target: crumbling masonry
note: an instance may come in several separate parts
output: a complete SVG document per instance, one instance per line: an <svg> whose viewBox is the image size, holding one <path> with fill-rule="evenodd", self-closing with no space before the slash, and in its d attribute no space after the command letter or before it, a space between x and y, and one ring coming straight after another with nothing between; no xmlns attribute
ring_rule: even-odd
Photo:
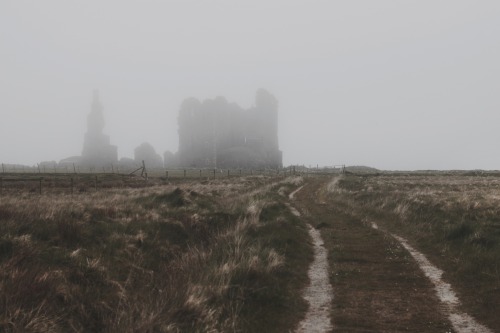
<svg viewBox="0 0 500 333"><path fill-rule="evenodd" d="M183 167L210 168L282 168L282 153L279 149L278 140L278 102L275 97L268 92L262 89L256 92L255 107L245 110L233 103L229 103L222 97L218 97L212 100L207 100L202 103L194 98L185 99L181 107L178 120L179 128L179 150L171 164L176 164Z"/></svg>

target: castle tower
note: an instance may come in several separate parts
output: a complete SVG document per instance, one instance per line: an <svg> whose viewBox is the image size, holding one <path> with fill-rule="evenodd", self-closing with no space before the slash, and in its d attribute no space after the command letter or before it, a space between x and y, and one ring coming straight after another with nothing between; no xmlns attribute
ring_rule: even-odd
<svg viewBox="0 0 500 333"><path fill-rule="evenodd" d="M87 132L92 133L96 135L103 134L103 130L105 125L104 119L102 111L102 105L99 98L99 91L94 89L93 96L93 100L91 106L91 111L87 118Z"/></svg>
<svg viewBox="0 0 500 333"><path fill-rule="evenodd" d="M272 150L279 150L278 133L278 100L270 93L264 89L260 89L256 92L255 105L255 114L258 125L259 134L261 137L265 146Z"/></svg>
<svg viewBox="0 0 500 333"><path fill-rule="evenodd" d="M110 144L110 140L109 136L103 134L103 130L105 125L102 109L102 105L99 98L99 92L94 89L93 96L93 100L91 106L91 111L87 118L87 131L85 135L84 144L82 154L82 164L91 167L108 167L112 164L118 162L117 147Z"/></svg>

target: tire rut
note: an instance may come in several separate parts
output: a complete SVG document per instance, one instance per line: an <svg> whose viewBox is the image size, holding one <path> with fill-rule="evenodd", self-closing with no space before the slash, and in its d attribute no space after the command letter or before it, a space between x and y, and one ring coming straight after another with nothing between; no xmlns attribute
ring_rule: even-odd
<svg viewBox="0 0 500 333"><path fill-rule="evenodd" d="M296 332L299 333L329 332L332 328L330 314L333 295L333 289L329 279L329 272L328 255L323 240L319 231L309 224L309 234L313 240L314 252L314 259L308 271L308 276L310 280L310 285L303 291L303 297L309 304L309 308L304 319L300 323ZM288 206L294 216L301 217L300 212L289 203ZM296 193L298 193L303 187L303 185L289 195L289 199L293 200Z"/></svg>

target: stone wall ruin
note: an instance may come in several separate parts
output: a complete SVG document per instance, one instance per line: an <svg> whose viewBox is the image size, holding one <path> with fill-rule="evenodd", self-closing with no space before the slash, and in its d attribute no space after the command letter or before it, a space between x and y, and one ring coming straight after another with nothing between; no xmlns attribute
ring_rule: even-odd
<svg viewBox="0 0 500 333"><path fill-rule="evenodd" d="M179 149L174 162L182 167L211 168L282 168L282 153L279 149L278 138L278 101L274 96L265 90L257 90L254 106L246 110L233 103L228 103L225 98L220 97L202 102L194 98L188 98L182 103L178 118L179 130Z"/></svg>

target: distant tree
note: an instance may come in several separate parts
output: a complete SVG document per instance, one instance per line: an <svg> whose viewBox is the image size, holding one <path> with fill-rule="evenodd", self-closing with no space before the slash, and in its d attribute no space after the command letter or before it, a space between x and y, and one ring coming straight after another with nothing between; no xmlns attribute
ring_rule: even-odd
<svg viewBox="0 0 500 333"><path fill-rule="evenodd" d="M137 163L141 163L144 159L147 168L163 168L163 160L160 155L156 153L152 145L146 142L147 143L143 143L134 150L134 158Z"/></svg>
<svg viewBox="0 0 500 333"><path fill-rule="evenodd" d="M177 157L176 155L169 151L166 151L164 154L164 164L165 168L177 167L178 166L178 162Z"/></svg>

